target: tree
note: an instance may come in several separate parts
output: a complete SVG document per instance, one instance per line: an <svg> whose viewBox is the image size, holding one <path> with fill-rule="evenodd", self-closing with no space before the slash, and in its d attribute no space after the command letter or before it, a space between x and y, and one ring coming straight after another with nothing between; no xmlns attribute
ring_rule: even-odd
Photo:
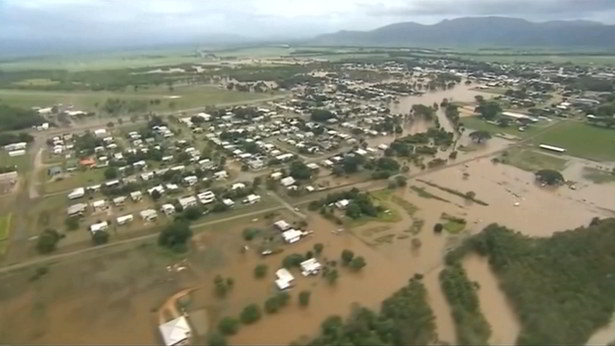
<svg viewBox="0 0 615 346"><path fill-rule="evenodd" d="M365 259L361 256L357 256L352 259L349 264L350 268L351 268L356 271L358 271L362 269L366 264Z"/></svg>
<svg viewBox="0 0 615 346"><path fill-rule="evenodd" d="M300 306L302 306L304 307L309 305L311 296L311 292L307 290L306 290L299 292L298 298Z"/></svg>
<svg viewBox="0 0 615 346"><path fill-rule="evenodd" d="M40 253L44 254L49 253L55 250L58 243L60 239L60 235L56 230L52 229L45 229L39 236L37 243L37 249Z"/></svg>
<svg viewBox="0 0 615 346"><path fill-rule="evenodd" d="M468 199L472 200L473 199L476 197L476 193L473 191L469 191L465 193L465 198Z"/></svg>
<svg viewBox="0 0 615 346"><path fill-rule="evenodd" d="M101 245L107 243L109 238L109 233L101 230L101 231L94 232L92 235L92 240L95 246L96 245Z"/></svg>
<svg viewBox="0 0 615 346"><path fill-rule="evenodd" d="M75 230L79 228L79 217L77 216L66 217L65 222L66 228L69 230Z"/></svg>
<svg viewBox="0 0 615 346"><path fill-rule="evenodd" d="M321 254L324 248L324 245L321 243L315 243L313 247L315 254L317 255Z"/></svg>
<svg viewBox="0 0 615 346"><path fill-rule="evenodd" d="M484 101L480 103L478 107L476 107L476 112L480 113L480 117L481 117L488 120L492 120L496 118L502 111L501 107L500 107L499 103L498 103L494 101Z"/></svg>
<svg viewBox="0 0 615 346"><path fill-rule="evenodd" d="M265 264L258 264L254 269L254 276L257 278L262 278L266 276L268 270L268 266Z"/></svg>
<svg viewBox="0 0 615 346"><path fill-rule="evenodd" d="M203 215L203 211L201 207L199 206L191 206L186 208L183 212L183 216L188 220L192 221L196 220L202 216Z"/></svg>
<svg viewBox="0 0 615 346"><path fill-rule="evenodd" d="M479 144L480 144L489 139L493 137L491 135L488 131L478 130L480 131L475 131L470 133L469 136L473 141Z"/></svg>
<svg viewBox="0 0 615 346"><path fill-rule="evenodd" d="M251 324L259 320L262 316L262 314L259 306L255 304L250 304L243 309L240 315L240 319L242 323L247 324Z"/></svg>
<svg viewBox="0 0 615 346"><path fill-rule="evenodd" d="M290 172L289 174L294 178L299 180L303 180L310 179L312 172L310 168L304 163L300 161L293 161L290 166Z"/></svg>
<svg viewBox="0 0 615 346"><path fill-rule="evenodd" d="M323 274L328 283L331 285L335 284L339 276L339 274L337 270L336 269L332 269L325 272L323 272Z"/></svg>
<svg viewBox="0 0 615 346"><path fill-rule="evenodd" d="M157 190L153 190L151 194L152 200L157 201L161 198L161 193Z"/></svg>
<svg viewBox="0 0 615 346"><path fill-rule="evenodd" d="M558 172L554 170L544 169L545 170L540 170L535 173L536 178L538 181L547 185L557 185L562 183L566 181L565 180L561 173Z"/></svg>
<svg viewBox="0 0 615 346"><path fill-rule="evenodd" d="M105 178L109 180L111 179L115 179L118 177L119 173L118 169L114 167L110 166L105 169L104 174Z"/></svg>
<svg viewBox="0 0 615 346"><path fill-rule="evenodd" d="M232 335L236 334L239 328L239 322L236 318L230 317L223 317L218 324L218 330L224 335Z"/></svg>
<svg viewBox="0 0 615 346"><path fill-rule="evenodd" d="M302 261L303 263L304 259L303 255L299 254L292 254L285 257L282 262L282 266L285 268L291 268L295 266L299 266Z"/></svg>
<svg viewBox="0 0 615 346"><path fill-rule="evenodd" d="M357 219L361 217L362 213L361 208L358 204L353 201L346 207L346 211L345 212L347 216L353 219Z"/></svg>
<svg viewBox="0 0 615 346"><path fill-rule="evenodd" d="M189 225L185 221L179 220L175 220L174 222L166 226L161 232L159 236L158 241L159 245L170 249L177 252L183 252L187 249L186 245L187 241L191 238L192 234Z"/></svg>
<svg viewBox="0 0 615 346"><path fill-rule="evenodd" d="M341 259L343 264L347 265L352 261L354 257L354 253L350 250L346 249L344 249L341 254Z"/></svg>
<svg viewBox="0 0 615 346"><path fill-rule="evenodd" d="M329 111L320 109L313 109L311 113L311 120L313 121L320 122L324 122L328 120L328 119L335 118L335 114Z"/></svg>
<svg viewBox="0 0 615 346"><path fill-rule="evenodd" d="M209 346L224 346L228 345L223 335L213 332L215 333L209 333L207 344Z"/></svg>
<svg viewBox="0 0 615 346"><path fill-rule="evenodd" d="M255 228L247 228L242 231L242 235L245 241L250 241L256 237L263 232L261 229Z"/></svg>
<svg viewBox="0 0 615 346"><path fill-rule="evenodd" d="M441 233L443 230L443 225L440 223L436 223L434 226L434 232L437 233Z"/></svg>

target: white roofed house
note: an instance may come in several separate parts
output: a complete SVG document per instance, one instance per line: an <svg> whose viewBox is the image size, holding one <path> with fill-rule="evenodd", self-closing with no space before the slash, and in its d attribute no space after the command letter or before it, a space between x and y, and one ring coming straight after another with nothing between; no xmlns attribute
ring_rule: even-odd
<svg viewBox="0 0 615 346"><path fill-rule="evenodd" d="M198 182L198 178L195 176L187 176L183 178L183 180L188 186L192 186L196 184Z"/></svg>
<svg viewBox="0 0 615 346"><path fill-rule="evenodd" d="M191 328L185 316L181 316L174 319L159 325L159 330L166 346L180 346L186 345L189 343L191 336Z"/></svg>
<svg viewBox="0 0 615 346"><path fill-rule="evenodd" d="M84 214L87 208L87 204L83 203L78 203L68 207L67 211L67 215L70 217L79 215L80 216Z"/></svg>
<svg viewBox="0 0 615 346"><path fill-rule="evenodd" d="M295 180L292 176L287 176L289 177L282 178L280 181L281 184L286 187L293 185L296 181Z"/></svg>
<svg viewBox="0 0 615 346"><path fill-rule="evenodd" d="M134 219L133 215L131 214L127 214L129 215L125 215L118 217L117 217L116 221L118 225L124 225L133 221Z"/></svg>
<svg viewBox="0 0 615 346"><path fill-rule="evenodd" d="M91 205L94 211L94 212L98 212L106 210L108 207L106 200L102 199L103 200L99 200L91 202Z"/></svg>
<svg viewBox="0 0 615 346"><path fill-rule="evenodd" d="M220 180L222 180L228 178L228 173L224 170L216 172L213 175L215 179Z"/></svg>
<svg viewBox="0 0 615 346"><path fill-rule="evenodd" d="M166 203L168 204L163 204L161 207L161 211L167 216L175 214L176 211L174 205L173 207L173 204Z"/></svg>
<svg viewBox="0 0 615 346"><path fill-rule="evenodd" d="M82 187L78 187L80 188L76 188L68 194L68 198L71 199L71 200L80 198L84 196L85 194L85 189Z"/></svg>
<svg viewBox="0 0 615 346"><path fill-rule="evenodd" d="M140 191L133 191L135 192L131 192L130 195L131 199L135 202L141 201L142 199L142 192Z"/></svg>
<svg viewBox="0 0 615 346"><path fill-rule="evenodd" d="M127 198L126 196L121 196L113 198L113 203L116 207L123 206Z"/></svg>
<svg viewBox="0 0 615 346"><path fill-rule="evenodd" d="M247 196L246 197L243 201L244 204L254 204L261 201L261 196L255 194L251 194Z"/></svg>
<svg viewBox="0 0 615 346"><path fill-rule="evenodd" d="M89 230L93 233L95 233L101 231L106 231L108 228L108 223L105 221L97 223L96 223L89 226Z"/></svg>
<svg viewBox="0 0 615 346"><path fill-rule="evenodd" d="M188 196L186 197L178 198L178 202L182 208L183 209L185 209L189 207L196 206L197 204L197 199L193 196Z"/></svg>
<svg viewBox="0 0 615 346"><path fill-rule="evenodd" d="M144 210L139 213L142 219L146 222L151 222L156 220L157 218L157 212L153 209L148 209Z"/></svg>

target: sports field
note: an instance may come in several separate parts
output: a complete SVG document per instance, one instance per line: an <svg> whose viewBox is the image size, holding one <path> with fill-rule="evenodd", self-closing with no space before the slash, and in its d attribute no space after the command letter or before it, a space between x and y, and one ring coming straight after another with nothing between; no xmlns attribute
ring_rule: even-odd
<svg viewBox="0 0 615 346"><path fill-rule="evenodd" d="M545 132L531 141L537 145L546 144L561 147L567 150L566 154L598 161L615 161L615 129L609 129L591 126L583 122L573 121L569 121L560 125L555 128Z"/></svg>

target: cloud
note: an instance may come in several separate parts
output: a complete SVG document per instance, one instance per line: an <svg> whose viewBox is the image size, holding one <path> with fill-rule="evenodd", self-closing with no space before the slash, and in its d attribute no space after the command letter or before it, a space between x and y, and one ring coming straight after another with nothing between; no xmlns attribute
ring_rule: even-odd
<svg viewBox="0 0 615 346"><path fill-rule="evenodd" d="M184 40L205 38L212 34L227 33L259 38L272 37L308 37L317 34L345 29L354 30L366 30L398 21L432 22L460 16L503 15L535 19L563 19L578 18L613 21L615 17L615 0L379 0L45 0L0 0L0 38L31 38L64 40L69 39L120 41L140 40L163 41Z"/></svg>

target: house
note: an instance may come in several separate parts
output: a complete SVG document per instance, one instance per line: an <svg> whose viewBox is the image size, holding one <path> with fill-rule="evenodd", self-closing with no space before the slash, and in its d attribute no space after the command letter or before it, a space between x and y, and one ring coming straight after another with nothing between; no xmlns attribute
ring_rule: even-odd
<svg viewBox="0 0 615 346"><path fill-rule="evenodd" d="M243 201L244 204L254 204L260 201L261 199L261 197L259 195L251 194L247 196L246 197Z"/></svg>
<svg viewBox="0 0 615 346"><path fill-rule="evenodd" d="M321 268L321 264L314 258L310 258L300 263L301 271L302 269L302 274L303 276L316 275L318 274Z"/></svg>
<svg viewBox="0 0 615 346"><path fill-rule="evenodd" d="M243 189L247 186L245 184L241 183L236 183L231 186L231 190L234 190Z"/></svg>
<svg viewBox="0 0 615 346"><path fill-rule="evenodd" d="M91 167L95 165L96 163L94 159L90 158L84 158L79 161L80 166L81 165L87 167Z"/></svg>
<svg viewBox="0 0 615 346"><path fill-rule="evenodd" d="M223 199L222 202L224 205L230 208L234 206L235 202L231 199L225 198L227 199Z"/></svg>
<svg viewBox="0 0 615 346"><path fill-rule="evenodd" d="M80 188L76 188L68 194L68 198L71 200L77 199L83 197L85 194L85 189L82 187L78 187Z"/></svg>
<svg viewBox="0 0 615 346"><path fill-rule="evenodd" d="M172 204L166 203L168 204L164 204L161 206L161 210L164 214L168 216L173 214L176 212L175 208Z"/></svg>
<svg viewBox="0 0 615 346"><path fill-rule="evenodd" d="M97 223L90 225L89 230L93 233L95 233L101 231L106 231L108 228L108 224L106 221L102 221L104 222Z"/></svg>
<svg viewBox="0 0 615 346"><path fill-rule="evenodd" d="M85 212L87 208L87 204L83 203L78 203L68 207L67 211L67 215L70 217L80 215L78 216L82 216Z"/></svg>
<svg viewBox="0 0 615 346"><path fill-rule="evenodd" d="M123 216L117 217L116 221L118 225L124 225L133 221L134 219L132 214L128 214Z"/></svg>
<svg viewBox="0 0 615 346"><path fill-rule="evenodd" d="M274 227L278 229L279 231L283 232L291 228L291 225L289 224L284 220L279 220L275 222L274 223Z"/></svg>
<svg viewBox="0 0 615 346"><path fill-rule="evenodd" d="M282 172L275 172L270 175L271 179L276 180L278 180L282 178L283 174Z"/></svg>
<svg viewBox="0 0 615 346"><path fill-rule="evenodd" d="M276 271L276 278L275 283L277 287L281 290L284 290L291 287L294 280L294 276L285 268L281 268Z"/></svg>
<svg viewBox="0 0 615 346"><path fill-rule="evenodd" d="M282 178L280 181L281 184L286 187L293 185L296 181L295 180L292 176L287 176L289 177Z"/></svg>
<svg viewBox="0 0 615 346"><path fill-rule="evenodd" d="M339 209L345 209L349 204L351 202L347 199L343 199L341 200L337 200L339 201L335 202L335 206Z"/></svg>
<svg viewBox="0 0 615 346"><path fill-rule="evenodd" d="M157 218L157 212L153 209L147 209L140 212L140 214L141 218L146 222L151 222L156 220Z"/></svg>
<svg viewBox="0 0 615 346"><path fill-rule="evenodd" d="M224 170L216 172L213 175L216 180L222 180L228 178L228 173Z"/></svg>
<svg viewBox="0 0 615 346"><path fill-rule="evenodd" d="M105 186L108 188L115 187L113 186L118 186L120 183L120 181L118 180L110 180L112 181L105 182Z"/></svg>
<svg viewBox="0 0 615 346"><path fill-rule="evenodd" d="M62 168L58 166L53 166L55 167L52 167L47 170L48 176L53 177L57 175L63 174L62 173Z"/></svg>
<svg viewBox="0 0 615 346"><path fill-rule="evenodd" d="M198 182L198 178L195 176L187 176L183 178L183 180L188 186L192 186L196 184Z"/></svg>
<svg viewBox="0 0 615 346"><path fill-rule="evenodd" d="M157 185L147 190L149 195L151 196L152 195L154 191L156 191L161 195L166 191L162 185Z"/></svg>
<svg viewBox="0 0 615 346"><path fill-rule="evenodd" d="M103 200L99 200L91 202L91 205L95 213L96 212L106 210L108 207L106 200L102 199Z"/></svg>
<svg viewBox="0 0 615 346"><path fill-rule="evenodd" d="M282 236L285 241L286 242L290 244L294 243L300 240L301 238L302 232L294 229L290 229L283 232L282 231Z"/></svg>
<svg viewBox="0 0 615 346"><path fill-rule="evenodd" d="M140 191L135 191L130 193L130 196L133 201L133 202L137 202L142 200L142 192Z"/></svg>
<svg viewBox="0 0 615 346"><path fill-rule="evenodd" d="M188 197L178 198L178 203L181 205L182 209L185 209L189 207L196 206L197 204L197 199L193 196L186 196Z"/></svg>
<svg viewBox="0 0 615 346"><path fill-rule="evenodd" d="M4 150L6 151L25 150L27 147L27 142L19 142L15 143L11 143L4 146Z"/></svg>
<svg viewBox="0 0 615 346"><path fill-rule="evenodd" d="M198 199L201 204L209 204L215 201L215 195L213 192L209 191L204 191L206 192L199 193L197 196Z"/></svg>
<svg viewBox="0 0 615 346"><path fill-rule="evenodd" d="M181 316L179 317L159 325L159 330L166 346L180 346L187 345L191 336L191 329L185 316Z"/></svg>
<svg viewBox="0 0 615 346"><path fill-rule="evenodd" d="M98 137L102 137L107 135L107 133L106 129L102 128L101 129L97 129L94 131L94 135Z"/></svg>
<svg viewBox="0 0 615 346"><path fill-rule="evenodd" d="M96 185L91 185L86 187L87 190L90 191L95 192L100 190L101 186L101 184L94 184Z"/></svg>
<svg viewBox="0 0 615 346"><path fill-rule="evenodd" d="M175 184L170 183L165 185L165 189L168 191L175 191L179 190L179 186L176 184Z"/></svg>
<svg viewBox="0 0 615 346"><path fill-rule="evenodd" d="M113 203L116 207L123 206L127 198L126 196L118 196L120 197L115 197L112 201Z"/></svg>
<svg viewBox="0 0 615 346"><path fill-rule="evenodd" d="M24 150L16 150L14 151L9 151L8 153L9 157L15 157L22 156L26 154L26 151Z"/></svg>

